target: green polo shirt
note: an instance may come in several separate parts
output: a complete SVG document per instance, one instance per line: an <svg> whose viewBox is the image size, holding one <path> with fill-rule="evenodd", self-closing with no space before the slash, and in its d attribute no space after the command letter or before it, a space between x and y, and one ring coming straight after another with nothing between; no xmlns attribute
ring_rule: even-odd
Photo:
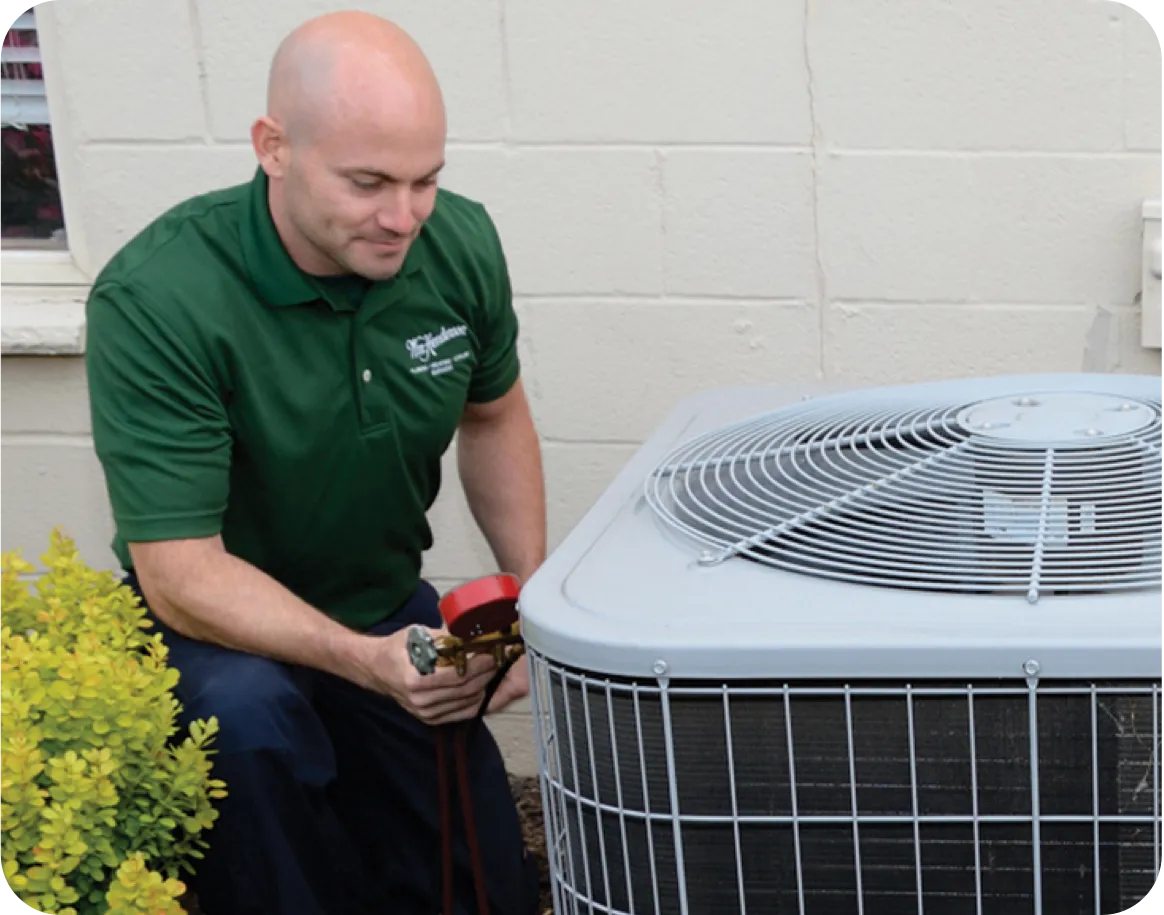
<svg viewBox="0 0 1164 915"><path fill-rule="evenodd" d="M388 282L314 278L300 271L283 248L268 211L266 176L260 169L251 183L197 197L168 211L129 242L101 272L87 304L87 368L94 442L105 476L116 529L113 547L125 568L132 568L126 543L222 535L226 550L260 568L317 608L358 629L390 616L418 585L423 552L433 544L427 514L441 485L441 463L467 402L488 402L507 392L518 378L517 327L504 254L494 226L482 205L441 189L432 215L411 248L400 273Z"/></svg>

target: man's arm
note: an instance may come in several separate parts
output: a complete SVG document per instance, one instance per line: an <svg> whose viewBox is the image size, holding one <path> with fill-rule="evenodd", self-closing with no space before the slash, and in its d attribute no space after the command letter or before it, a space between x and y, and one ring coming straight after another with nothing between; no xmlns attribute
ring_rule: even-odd
<svg viewBox="0 0 1164 915"><path fill-rule="evenodd" d="M545 560L547 538L544 481L539 442L520 378L507 394L492 402L468 406L457 437L459 472L471 512L487 540L501 570L516 575L524 584ZM523 656L511 669L489 703L488 713L493 714L529 694L528 660Z"/></svg>
<svg viewBox="0 0 1164 915"><path fill-rule="evenodd" d="M367 684L361 638L298 599L269 576L226 552L220 533L228 501L234 436L227 404L230 379L216 344L216 332L171 298L166 288L108 282L95 285L86 306L87 332L86 371L95 450L101 462L118 534L128 544L133 566L152 611L180 634L241 651L319 668Z"/></svg>
<svg viewBox="0 0 1164 915"><path fill-rule="evenodd" d="M544 561L546 550L546 505L540 445L520 378L507 394L487 404L470 404L466 410L458 433L458 464L460 477L472 515L485 537L501 570L516 575L524 584Z"/></svg>
<svg viewBox="0 0 1164 915"><path fill-rule="evenodd" d="M217 537L129 544L141 588L152 611L171 628L186 637L296 665L322 670L393 698L419 719L435 724L469 717L475 712L495 666L491 656L475 657L463 679L449 666L429 676L418 675L407 657L407 629L387 637L373 637L352 631L305 602L256 567L228 553Z"/></svg>
<svg viewBox="0 0 1164 915"><path fill-rule="evenodd" d="M353 680L364 679L364 637L329 618L252 565L226 552L220 537L130 543L135 570L149 606L160 619L177 632L189 638L298 665L311 667Z"/></svg>

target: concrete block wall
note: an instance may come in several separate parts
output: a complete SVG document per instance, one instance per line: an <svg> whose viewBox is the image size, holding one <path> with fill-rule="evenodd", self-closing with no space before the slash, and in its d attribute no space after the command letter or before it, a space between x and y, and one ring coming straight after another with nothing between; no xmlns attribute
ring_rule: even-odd
<svg viewBox="0 0 1164 915"><path fill-rule="evenodd" d="M675 401L702 388L753 382L820 379L869 384L1018 371L1063 370L1160 372L1160 352L1138 344L1141 200L1160 193L1160 46L1146 20L1128 7L1102 0L804 0L800 2L665 0L369 0L359 6L395 18L425 46L444 85L451 121L446 185L488 204L506 243L521 318L526 379L544 443L552 544L562 538ZM309 16L343 5L327 0L54 0L36 8L52 50L48 78L65 141L59 148L79 266L90 275L149 219L188 195L249 178L255 165L246 132L263 105L267 63L281 35ZM3 359L4 547L39 551L52 524L64 523L96 562L110 562L104 494L89 444L80 356ZM452 474L433 515L438 542L426 571L443 588L492 568ZM511 752L532 765L519 740Z"/></svg>

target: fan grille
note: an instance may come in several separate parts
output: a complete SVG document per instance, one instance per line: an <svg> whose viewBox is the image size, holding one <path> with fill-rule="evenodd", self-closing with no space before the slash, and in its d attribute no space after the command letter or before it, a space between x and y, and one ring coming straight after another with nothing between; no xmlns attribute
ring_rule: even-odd
<svg viewBox="0 0 1164 915"><path fill-rule="evenodd" d="M1160 586L1161 572L1161 424L1159 400L1077 392L1034 392L976 402L935 402L920 392L911 398L835 398L817 405L810 402L697 437L668 453L646 480L646 498L662 521L706 547L699 560L710 566L736 556L791 571L856 583L906 589L988 594L1019 593L1033 601L1046 594L1098 593Z"/></svg>

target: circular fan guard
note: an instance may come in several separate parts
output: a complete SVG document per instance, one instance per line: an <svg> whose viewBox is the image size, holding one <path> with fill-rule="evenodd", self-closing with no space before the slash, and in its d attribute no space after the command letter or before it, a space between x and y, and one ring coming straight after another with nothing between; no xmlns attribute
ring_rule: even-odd
<svg viewBox="0 0 1164 915"><path fill-rule="evenodd" d="M697 437L668 453L646 480L646 498L662 521L705 546L699 562L710 566L736 556L790 571L866 585L977 594L1018 593L1035 602L1041 595L1095 593L1159 587L1161 579L1161 416L1159 400L1077 392L1033 392L975 402L940 402L920 389L914 396L842 397L807 403Z"/></svg>

